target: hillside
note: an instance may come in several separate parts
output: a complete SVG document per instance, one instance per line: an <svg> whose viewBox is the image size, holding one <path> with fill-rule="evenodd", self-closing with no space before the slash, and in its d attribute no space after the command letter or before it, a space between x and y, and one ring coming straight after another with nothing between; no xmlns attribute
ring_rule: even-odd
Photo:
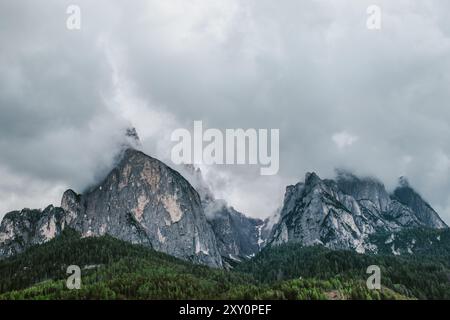
<svg viewBox="0 0 450 320"><path fill-rule="evenodd" d="M406 297L386 288L380 291L369 291L361 279L345 279L331 275L326 281L315 277L290 279L269 282L257 277L258 268L250 268L251 264L244 265L237 271L226 271L190 263L139 245L135 245L107 236L92 238L82 238L74 231L66 229L61 236L39 246L32 247L23 253L0 262L0 299L402 299ZM80 290L68 290L65 284L67 266L74 264L82 267L82 285ZM259 261L268 254L264 252L254 260Z"/></svg>
<svg viewBox="0 0 450 320"><path fill-rule="evenodd" d="M359 254L351 251L331 250L320 246L304 247L298 244L287 244L262 250L256 257L237 266L236 271L251 274L262 283L270 284L288 279L313 277L320 280L326 280L337 277L345 281L367 279L366 268L371 265L378 265L381 270L381 284L411 298L426 299L450 299L450 230L432 230L414 229L400 232L394 236L402 253L407 251L399 243L411 243L411 239L416 239L415 246L416 254L404 254L394 255L390 252L392 244L385 244L379 239L385 239L389 235L381 235L373 241L380 241L380 254ZM428 238L441 239L433 245L429 242Z"/></svg>

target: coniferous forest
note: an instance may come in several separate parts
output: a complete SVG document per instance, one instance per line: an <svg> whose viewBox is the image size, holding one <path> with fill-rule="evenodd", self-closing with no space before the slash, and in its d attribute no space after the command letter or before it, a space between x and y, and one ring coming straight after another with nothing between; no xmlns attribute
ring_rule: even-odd
<svg viewBox="0 0 450 320"><path fill-rule="evenodd" d="M108 236L88 238L82 238L74 231L67 229L61 236L42 245L33 247L22 253L0 262L0 299L450 299L450 261L448 253L448 246L442 245L438 255L426 255L397 256L385 254L364 255L346 251L333 251L319 246L307 247L291 244L265 249L251 259L235 264L231 270L216 269L187 262L142 246L131 244ZM369 290L366 285L366 268L370 265L379 265L381 270L381 290ZM66 283L68 276L66 272L69 265L78 265L81 269L81 286L79 290L67 288Z"/></svg>

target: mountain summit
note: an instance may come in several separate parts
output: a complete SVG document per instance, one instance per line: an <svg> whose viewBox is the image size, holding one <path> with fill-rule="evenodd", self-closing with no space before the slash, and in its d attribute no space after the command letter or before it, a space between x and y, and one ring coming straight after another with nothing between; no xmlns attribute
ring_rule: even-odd
<svg viewBox="0 0 450 320"><path fill-rule="evenodd" d="M370 242L369 235L379 232L393 232L408 228L420 227L440 229L447 227L434 210L408 185L401 184L392 195L388 193L382 183L373 178L359 178L349 173L340 172L335 180L322 180L314 173L306 173L305 182L287 187L279 221L273 228L268 244L272 246L288 242L300 243L306 246L320 244L333 249L350 249L362 253L367 252L377 252L377 247Z"/></svg>
<svg viewBox="0 0 450 320"><path fill-rule="evenodd" d="M447 227L430 205L403 178L393 193L388 193L381 182L373 178L361 178L346 172L340 172L335 180L321 179L316 173L306 173L305 181L287 187L282 208L276 216L278 220L270 231L270 219L265 221L250 218L230 207L224 200L216 199L203 178L200 170L190 166L184 168L186 179L179 173L158 160L127 146L119 155L117 164L101 182L81 194L69 189L63 195L60 207L49 206L42 211L26 209L7 213L0 224L0 258L8 257L23 251L31 246L41 244L58 236L67 228L73 229L85 237L108 235L135 244L140 244L185 260L220 268L251 257L265 245L273 246L288 242L299 243L306 246L320 244L332 249L342 249L378 253L380 244L372 239L374 234L391 233L413 228L443 229ZM138 142L136 131L131 130L128 136L133 141Z"/></svg>
<svg viewBox="0 0 450 320"><path fill-rule="evenodd" d="M66 227L71 227L85 236L98 236L107 234L122 240L145 245L180 258L220 268L222 263L213 231L204 214L199 195L186 179L160 161L133 149L127 149L118 165L112 170L102 182L81 195L69 190L64 193L60 209L40 214L25 212L7 214L0 228L0 255L9 255L22 250L29 245L45 241L58 235L60 231Z"/></svg>

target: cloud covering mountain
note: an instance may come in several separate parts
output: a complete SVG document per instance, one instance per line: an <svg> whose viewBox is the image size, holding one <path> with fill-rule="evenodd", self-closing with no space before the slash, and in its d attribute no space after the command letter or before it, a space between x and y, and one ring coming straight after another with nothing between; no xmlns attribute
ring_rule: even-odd
<svg viewBox="0 0 450 320"><path fill-rule="evenodd" d="M217 128L280 128L280 171L278 176L261 177L257 167L223 166L202 168L215 193L237 209L256 217L266 217L280 205L285 185L298 182L306 171L315 171L322 177L333 177L336 166L350 169L357 174L378 176L392 191L399 176L406 176L419 193L438 211L446 222L450 222L450 112L449 108L450 24L447 17L450 7L448 1L377 1L382 10L382 30L373 32L366 28L366 9L372 1L338 1L324 0L305 3L297 1L180 1L75 1L81 8L81 31L66 30L67 6L74 2L50 0L44 2L3 0L0 5L0 214L25 206L42 207L51 202L57 203L62 190L71 187L81 190L92 184L110 169L124 129L132 123L137 129L145 152L168 162L170 151L170 132L179 127L191 128L194 120L202 120L206 126Z"/></svg>

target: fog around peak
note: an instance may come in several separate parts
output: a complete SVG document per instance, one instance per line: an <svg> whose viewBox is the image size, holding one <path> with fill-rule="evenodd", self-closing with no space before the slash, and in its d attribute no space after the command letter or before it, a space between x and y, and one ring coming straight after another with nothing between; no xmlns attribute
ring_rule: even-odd
<svg viewBox="0 0 450 320"><path fill-rule="evenodd" d="M170 166L171 132L178 128L191 128L194 120L202 120L205 127L223 130L230 128L280 129L280 172L275 176L259 176L259 168L251 166L210 166L201 170L216 196L249 216L265 218L280 208L286 186L304 180L305 172L314 171L322 178L334 178L336 168L343 168L359 176L376 176L392 191L401 176L407 177L410 183L440 214L446 222L450 223L450 90L450 23L448 17L450 3L444 0L420 1L378 1L382 14L382 29L376 32L366 29L366 10L372 1L322 0L313 2L252 0L248 1L131 1L77 1L82 13L81 31L69 31L66 27L68 1L3 0L0 4L0 149L0 216L7 211L24 207L44 207L50 203L58 204L63 191L69 187L79 192L110 168L126 127L135 127L141 141L143 151L162 160Z"/></svg>

